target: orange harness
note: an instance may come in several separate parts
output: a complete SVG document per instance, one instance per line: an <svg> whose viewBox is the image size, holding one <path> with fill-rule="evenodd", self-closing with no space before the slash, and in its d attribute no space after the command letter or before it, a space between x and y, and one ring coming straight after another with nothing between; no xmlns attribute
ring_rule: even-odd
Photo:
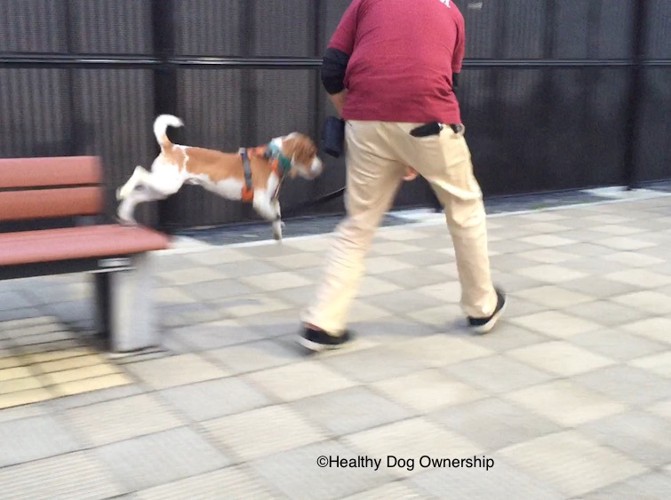
<svg viewBox="0 0 671 500"><path fill-rule="evenodd" d="M242 158L245 177L245 183L242 188L241 199L244 202L253 202L254 190L252 182L251 159L260 158L269 163L271 170L278 176L279 180L278 185L273 196L273 200L278 196L280 187L286 173L285 169L281 168L279 156L275 155L271 156L267 155L269 149L266 145L252 148L241 148L239 152Z"/></svg>

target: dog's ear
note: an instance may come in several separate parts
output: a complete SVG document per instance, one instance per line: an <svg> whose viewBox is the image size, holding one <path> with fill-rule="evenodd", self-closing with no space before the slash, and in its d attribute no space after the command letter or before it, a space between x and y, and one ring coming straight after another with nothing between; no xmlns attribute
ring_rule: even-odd
<svg viewBox="0 0 671 500"><path fill-rule="evenodd" d="M311 165L317 153L317 149L312 140L306 136L299 134L293 135L293 134L283 141L284 155L295 160L299 164L306 166Z"/></svg>

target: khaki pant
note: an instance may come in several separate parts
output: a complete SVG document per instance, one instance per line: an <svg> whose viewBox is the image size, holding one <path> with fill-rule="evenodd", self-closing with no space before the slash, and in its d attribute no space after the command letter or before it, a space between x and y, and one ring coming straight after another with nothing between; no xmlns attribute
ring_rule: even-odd
<svg viewBox="0 0 671 500"><path fill-rule="evenodd" d="M351 303L357 292L360 279L364 271L364 259L381 219L392 205L407 165L415 168L431 185L445 209L446 221L453 240L460 283L462 290L461 304L466 315L479 318L491 315L495 309L497 298L492 284L487 246L486 217L480 188L473 174L470 152L462 133L457 134L449 127L444 127L441 134L422 138L412 137L408 132L419 124L367 121L348 121L346 127L346 146L347 180L345 201L347 216L338 226L323 280L317 291L315 300L304 314L302 320L335 335L344 330Z"/></svg>

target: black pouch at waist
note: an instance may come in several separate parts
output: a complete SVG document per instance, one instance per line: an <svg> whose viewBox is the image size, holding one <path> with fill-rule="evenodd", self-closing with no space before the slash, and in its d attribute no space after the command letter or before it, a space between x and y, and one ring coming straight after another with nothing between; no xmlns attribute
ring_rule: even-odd
<svg viewBox="0 0 671 500"><path fill-rule="evenodd" d="M344 120L334 116L328 116L323 125L321 141L321 149L326 153L336 158L340 157L342 155L344 148L345 124Z"/></svg>

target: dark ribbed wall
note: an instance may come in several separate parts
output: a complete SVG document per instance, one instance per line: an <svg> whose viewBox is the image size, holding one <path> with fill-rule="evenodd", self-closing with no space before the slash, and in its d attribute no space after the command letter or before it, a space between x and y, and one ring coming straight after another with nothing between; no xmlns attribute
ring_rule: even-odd
<svg viewBox="0 0 671 500"><path fill-rule="evenodd" d="M317 78L320 56L350 0L0 0L0 156L99 154L104 158L110 196L138 164L149 168L157 149L150 126L157 112L172 112L182 117L187 127L170 135L185 143L229 150L262 143L296 129L318 138L321 122L332 110ZM668 119L671 97L671 4L668 0L463 0L457 2L467 20L467 59L459 93L477 174L487 196L646 181L671 177L671 125ZM143 222L175 227L189 227L255 220L250 208L222 200L197 188L187 188L164 204L141 208ZM334 191L344 184L343 161L326 158L327 170L317 182L294 181L282 189L285 207ZM396 206L427 205L431 200L423 183L404 184ZM340 199L318 209L324 211L343 210ZM645 1L645 19L637 14Z"/></svg>

